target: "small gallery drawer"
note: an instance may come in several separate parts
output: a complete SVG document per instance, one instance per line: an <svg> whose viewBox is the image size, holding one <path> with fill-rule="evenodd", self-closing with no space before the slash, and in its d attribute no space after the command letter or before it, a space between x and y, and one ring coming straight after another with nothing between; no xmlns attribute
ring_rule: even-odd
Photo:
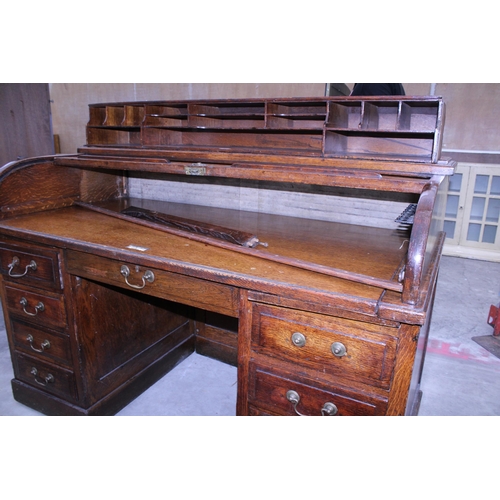
<svg viewBox="0 0 500 500"><path fill-rule="evenodd" d="M74 373L61 367L45 363L37 359L17 353L13 358L17 378L33 386L59 396L65 399L77 400L77 394Z"/></svg>
<svg viewBox="0 0 500 500"><path fill-rule="evenodd" d="M250 369L250 380L248 400L250 410L262 414L316 416L361 416L384 415L387 407L387 400L373 397L360 395L333 387L328 388L316 385L312 386L309 381L293 375L284 373L275 373L269 369L251 362Z"/></svg>
<svg viewBox="0 0 500 500"><path fill-rule="evenodd" d="M26 320L41 325L51 326L61 328L65 328L67 324L66 309L65 310L64 296L56 294L44 293L40 293L18 287L7 285L4 286L6 303L9 311L13 312L22 317Z"/></svg>
<svg viewBox="0 0 500 500"><path fill-rule="evenodd" d="M65 364L71 367L71 354L69 337L65 335L45 329L16 320L11 320L11 329L14 345L17 350L22 350L38 358Z"/></svg>
<svg viewBox="0 0 500 500"><path fill-rule="evenodd" d="M36 247L25 247L8 244L0 244L0 271L4 276L5 279L29 285L51 289L58 290L62 288L61 276L59 270L59 253L55 250Z"/></svg>
<svg viewBox="0 0 500 500"><path fill-rule="evenodd" d="M131 290L138 290L143 293L188 305L194 306L209 311L216 312L237 318L239 303L237 289L231 286L217 283L198 278L129 263L75 251L67 251L67 258L68 272L77 276L118 286Z"/></svg>
<svg viewBox="0 0 500 500"><path fill-rule="evenodd" d="M331 317L261 304L253 304L252 317L252 350L267 356L279 358L319 372L327 376L363 381L371 385L387 389L390 385L394 366L397 343L397 329L384 327L341 318Z"/></svg>

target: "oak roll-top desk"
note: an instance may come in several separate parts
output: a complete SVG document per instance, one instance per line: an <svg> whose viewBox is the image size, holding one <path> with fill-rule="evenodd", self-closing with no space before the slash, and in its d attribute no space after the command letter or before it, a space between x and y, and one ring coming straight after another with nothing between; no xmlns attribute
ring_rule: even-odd
<svg viewBox="0 0 500 500"><path fill-rule="evenodd" d="M391 415L416 414L420 399L420 381L443 240L440 189L456 164L440 157L445 105L439 97L400 97L383 98L307 98L110 103L90 105L86 145L75 154L26 159L5 165L0 171L0 257L2 302L15 377L12 384L14 399L48 415L103 415L117 412L195 350L238 367L237 415ZM263 213L171 201L130 196L130 182L168 178L183 179L212 186L227 179L265 189L319 189L326 203L339 197L357 206L369 199L368 212L388 200L410 200L408 215L387 228L351 222L341 208L336 221L297 217L296 213Z"/></svg>

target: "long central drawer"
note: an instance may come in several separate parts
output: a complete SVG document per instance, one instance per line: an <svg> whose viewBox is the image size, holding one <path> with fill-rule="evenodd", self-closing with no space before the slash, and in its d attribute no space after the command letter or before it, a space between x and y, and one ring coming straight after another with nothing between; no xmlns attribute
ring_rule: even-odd
<svg viewBox="0 0 500 500"><path fill-rule="evenodd" d="M66 257L68 272L77 276L117 286L131 290L136 290L142 293L234 317L238 317L238 289L234 287L150 267L139 266L125 261L111 259L77 251L69 250Z"/></svg>

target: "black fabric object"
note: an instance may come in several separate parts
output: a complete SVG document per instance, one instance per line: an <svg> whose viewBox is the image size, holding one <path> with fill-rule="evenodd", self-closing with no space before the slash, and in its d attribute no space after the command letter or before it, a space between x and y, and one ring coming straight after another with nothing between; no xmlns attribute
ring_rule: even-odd
<svg viewBox="0 0 500 500"><path fill-rule="evenodd" d="M402 95L406 95L402 83L356 83L350 95L355 96L365 96Z"/></svg>

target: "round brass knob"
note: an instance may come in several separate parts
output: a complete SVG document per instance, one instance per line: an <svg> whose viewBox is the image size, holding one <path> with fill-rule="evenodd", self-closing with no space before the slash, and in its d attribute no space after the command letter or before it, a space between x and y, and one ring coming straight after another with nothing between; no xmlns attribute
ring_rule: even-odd
<svg viewBox="0 0 500 500"><path fill-rule="evenodd" d="M306 338L303 334L299 332L296 332L292 334L291 339L292 343L297 347L301 347L305 346L306 342Z"/></svg>
<svg viewBox="0 0 500 500"><path fill-rule="evenodd" d="M296 391L292 390L288 390L290 391L287 391L286 396L287 400L296 405L300 400L300 396L299 395Z"/></svg>
<svg viewBox="0 0 500 500"><path fill-rule="evenodd" d="M340 342L334 342L331 346L331 350L333 354L337 357L341 357L345 356L347 351L345 345Z"/></svg>
<svg viewBox="0 0 500 500"><path fill-rule="evenodd" d="M338 413L338 409L335 404L334 404L330 402L326 402L322 408L322 415L325 416L333 416L337 414Z"/></svg>

